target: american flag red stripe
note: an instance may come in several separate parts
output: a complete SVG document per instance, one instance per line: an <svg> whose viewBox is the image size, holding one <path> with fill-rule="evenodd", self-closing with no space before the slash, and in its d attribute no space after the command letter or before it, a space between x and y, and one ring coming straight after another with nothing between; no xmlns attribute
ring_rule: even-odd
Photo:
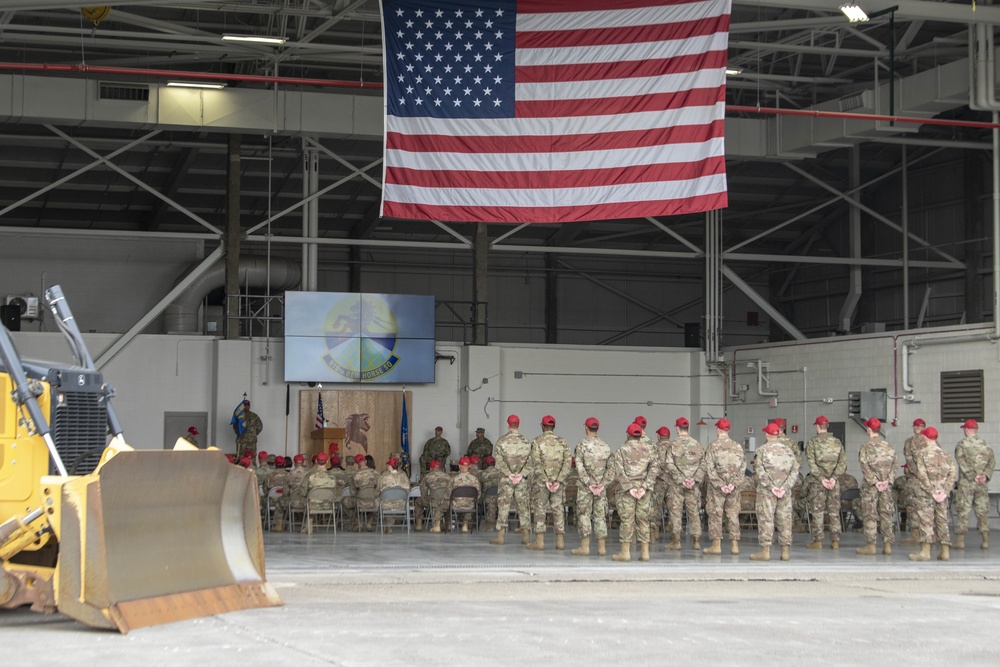
<svg viewBox="0 0 1000 667"><path fill-rule="evenodd" d="M526 1L492 0L473 5L462 0L383 0L387 104L383 215L402 218L494 222L556 222L684 214L719 208L727 205L723 141L726 51L728 40L729 0Z"/></svg>

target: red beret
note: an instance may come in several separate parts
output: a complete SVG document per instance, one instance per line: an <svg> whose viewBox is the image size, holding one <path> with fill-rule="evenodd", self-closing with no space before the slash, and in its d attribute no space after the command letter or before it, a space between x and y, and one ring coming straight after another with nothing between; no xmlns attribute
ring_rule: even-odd
<svg viewBox="0 0 1000 667"><path fill-rule="evenodd" d="M880 431L882 424L880 420L876 418L870 418L864 422L864 426L874 431Z"/></svg>
<svg viewBox="0 0 1000 667"><path fill-rule="evenodd" d="M826 416L820 415L814 420L814 425L829 425L829 420Z"/></svg>
<svg viewBox="0 0 1000 667"><path fill-rule="evenodd" d="M466 456L462 456L459 461L459 465L464 466L468 466L472 463L470 458Z"/></svg>
<svg viewBox="0 0 1000 667"><path fill-rule="evenodd" d="M596 418L592 417L586 419L585 423L585 427L591 430L595 430L599 429L600 423Z"/></svg>
<svg viewBox="0 0 1000 667"><path fill-rule="evenodd" d="M268 458L268 454L266 451L262 450L257 455L258 460L263 460Z"/></svg>
<svg viewBox="0 0 1000 667"><path fill-rule="evenodd" d="M429 469L437 469L441 468L441 463L438 459L434 459L430 461L429 465Z"/></svg>
<svg viewBox="0 0 1000 667"><path fill-rule="evenodd" d="M519 416L511 414L507 419L507 424L510 426L515 426L519 425Z"/></svg>
<svg viewBox="0 0 1000 667"><path fill-rule="evenodd" d="M541 423L542 426L549 426L554 427L556 423L555 419L552 415L547 415L542 418Z"/></svg>
<svg viewBox="0 0 1000 667"><path fill-rule="evenodd" d="M496 461L496 459L492 456L487 456L485 459L485 463L488 465L495 465Z"/></svg>
<svg viewBox="0 0 1000 667"><path fill-rule="evenodd" d="M626 431L628 435L635 437L642 436L642 429L637 423L632 423L627 427Z"/></svg>
<svg viewBox="0 0 1000 667"><path fill-rule="evenodd" d="M300 463L305 461L305 456L301 454L296 454L293 458L293 462L298 463Z"/></svg>
<svg viewBox="0 0 1000 667"><path fill-rule="evenodd" d="M362 454L357 454L354 458L355 463L357 464L361 463L365 461L365 456Z"/></svg>
<svg viewBox="0 0 1000 667"><path fill-rule="evenodd" d="M675 424L676 427L685 429L689 428L690 423L688 419L684 417L680 417L676 419Z"/></svg>
<svg viewBox="0 0 1000 667"><path fill-rule="evenodd" d="M962 428L969 429L978 429L978 425L977 421L973 419L969 419L963 423Z"/></svg>
<svg viewBox="0 0 1000 667"><path fill-rule="evenodd" d="M935 440L938 438L939 434L936 428L932 427L927 427L921 431L921 435L922 435L931 440Z"/></svg>
<svg viewBox="0 0 1000 667"><path fill-rule="evenodd" d="M647 425L647 421L645 417L640 415L640 416L635 417L634 422L644 429Z"/></svg>
<svg viewBox="0 0 1000 667"><path fill-rule="evenodd" d="M325 464L327 462L328 458L326 453L324 452L319 452L316 456L315 458L317 463L321 463Z"/></svg>
<svg viewBox="0 0 1000 667"><path fill-rule="evenodd" d="M670 429L665 426L661 426L656 432L658 436L663 437L669 438L671 434Z"/></svg>
<svg viewBox="0 0 1000 667"><path fill-rule="evenodd" d="M775 423L773 422L766 425L762 430L766 434L776 436L780 434L780 427Z"/></svg>
<svg viewBox="0 0 1000 667"><path fill-rule="evenodd" d="M913 426L922 428L926 426L926 422L922 418L918 418L913 421Z"/></svg>
<svg viewBox="0 0 1000 667"><path fill-rule="evenodd" d="M729 420L724 418L720 418L715 424L716 428L728 431L731 429L731 424Z"/></svg>

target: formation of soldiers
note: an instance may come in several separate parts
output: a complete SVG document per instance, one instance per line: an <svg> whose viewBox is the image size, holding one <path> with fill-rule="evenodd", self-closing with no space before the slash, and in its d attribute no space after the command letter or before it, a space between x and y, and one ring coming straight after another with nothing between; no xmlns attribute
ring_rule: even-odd
<svg viewBox="0 0 1000 667"><path fill-rule="evenodd" d="M496 528L490 544L504 545L512 511L517 517L522 543L530 550L543 550L550 520L556 549L565 549L566 507L572 504L581 541L573 556L591 556L591 537L597 537L597 555L604 557L611 513L619 520L619 551L611 557L616 561L630 561L632 542L638 543L638 560L647 562L665 509L671 535L666 550L681 550L685 528L690 534L694 550L721 555L723 537L728 538L730 553L739 555L740 518L751 498L758 527L758 551L750 555L751 561L769 561L776 531L781 560L789 560L796 504L808 521L811 538L806 549L823 549L828 531L832 550L840 548L842 493L846 479L846 452L842 442L829 431L829 420L823 415L814 420L815 433L802 450L786 436L782 419L764 426L765 443L755 450L750 473L745 448L728 436L732 425L726 418L715 422L716 438L705 447L691 435L686 417L675 420L676 435L660 426L655 443L646 433L647 420L641 415L626 427L626 441L614 451L599 435L600 421L590 416L574 455L567 441L555 432L556 420L549 414L541 419L541 434L530 441L519 432L520 418L510 414L507 431L493 446L481 428L458 464L458 474L444 472L451 449L438 427L420 461L428 467L420 479L420 496L414 499L416 530L423 530L425 512L430 533L446 531L444 518L452 508L460 512L462 532L467 532L478 500L483 500L487 522ZM970 512L975 512L984 550L989 546L988 483L995 466L994 452L979 435L974 419L961 424L964 435L952 457L938 445L939 432L919 418L913 424L913 435L904 442L904 475L897 478L898 455L881 434L882 423L874 418L863 422L868 435L858 454L862 478L855 510L862 520L866 544L855 551L860 555L876 555L881 534L883 555L893 554L898 501L908 520L912 536L902 541L919 545L911 560L929 560L931 545L940 544L939 559L948 561L951 547L964 548ZM341 503L355 530L373 529L376 496L387 487L411 488L398 457L391 458L384 473L375 472L372 457L355 456L353 472L342 469L339 457L319 453L310 469L299 454L285 467L284 458L258 454L257 475L264 493L280 486L274 530L280 531L288 508L302 511L312 488L350 489ZM949 501L955 482L956 538L953 546L949 534ZM702 511L706 517L709 544L702 548ZM456 488L472 489L461 498L451 498ZM359 493L366 486L376 491L366 497ZM800 475L804 457L809 474Z"/></svg>

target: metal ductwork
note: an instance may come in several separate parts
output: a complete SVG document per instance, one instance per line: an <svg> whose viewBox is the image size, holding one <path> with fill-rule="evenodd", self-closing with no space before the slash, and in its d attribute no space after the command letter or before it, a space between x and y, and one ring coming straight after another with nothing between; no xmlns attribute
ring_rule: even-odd
<svg viewBox="0 0 1000 667"><path fill-rule="evenodd" d="M164 330L170 334L200 334L198 324L198 311L202 302L212 290L225 285L225 261L219 261L193 282L188 289L175 300L164 312ZM279 292L298 286L301 280L301 269L298 263L282 258L244 257L239 260L239 284L243 287L261 288L270 286L271 290ZM197 267L199 263L195 263L180 276L175 283Z"/></svg>

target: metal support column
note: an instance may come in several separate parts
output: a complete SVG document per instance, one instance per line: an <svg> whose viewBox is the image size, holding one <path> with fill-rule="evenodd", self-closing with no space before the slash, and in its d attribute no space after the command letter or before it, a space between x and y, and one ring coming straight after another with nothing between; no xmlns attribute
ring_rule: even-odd
<svg viewBox="0 0 1000 667"><path fill-rule="evenodd" d="M488 291L488 257L489 247L488 224L481 222L476 224L474 237L473 258L474 262L473 271L473 298L474 320L473 345L484 345L488 343L487 313Z"/></svg>
<svg viewBox="0 0 1000 667"><path fill-rule="evenodd" d="M556 344L558 339L557 295L558 291L558 257L554 254L547 254L546 259L545 284L545 344Z"/></svg>
<svg viewBox="0 0 1000 667"><path fill-rule="evenodd" d="M862 277L860 265L852 265L849 271L849 283L848 292L839 315L840 330L845 333L850 333L852 323L862 291ZM849 233L850 257L858 260L861 256L861 209L857 206L849 206ZM850 149L850 186L852 190L860 186L860 150L856 145Z"/></svg>
<svg viewBox="0 0 1000 667"><path fill-rule="evenodd" d="M720 360L720 345L722 318L721 293L721 258L722 254L721 229L722 215L720 209L706 212L705 221L705 328L704 338L706 361L715 362Z"/></svg>
<svg viewBox="0 0 1000 667"><path fill-rule="evenodd" d="M319 152L303 140L303 196L302 217L303 238L313 239L318 237L318 197L313 196L318 192L318 186ZM318 269L318 245L314 243L303 243L302 252L302 264L303 274L302 287L303 291L315 291L318 287L317 273Z"/></svg>
<svg viewBox="0 0 1000 667"><path fill-rule="evenodd" d="M227 340L239 339L240 334L239 303L239 275L241 232L240 218L241 166L240 156L241 146L241 135L233 133L228 136L227 191L225 246L226 250L225 287L226 306L225 310L226 322L225 331Z"/></svg>
<svg viewBox="0 0 1000 667"><path fill-rule="evenodd" d="M908 161L907 148L904 144L901 148L901 174L902 206L901 215L902 237L902 252L903 268L902 272L903 286L903 330L909 329L910 317L909 274L909 230L908 207Z"/></svg>

